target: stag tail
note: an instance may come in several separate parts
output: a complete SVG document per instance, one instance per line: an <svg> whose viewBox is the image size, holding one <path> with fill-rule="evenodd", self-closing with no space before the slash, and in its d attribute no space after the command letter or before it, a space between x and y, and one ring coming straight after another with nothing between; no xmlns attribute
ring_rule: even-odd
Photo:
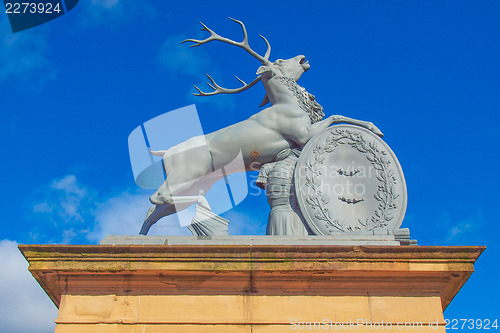
<svg viewBox="0 0 500 333"><path fill-rule="evenodd" d="M165 156L163 155L168 151L166 150L160 150L158 151L150 151L151 154L155 156L161 157Z"/></svg>

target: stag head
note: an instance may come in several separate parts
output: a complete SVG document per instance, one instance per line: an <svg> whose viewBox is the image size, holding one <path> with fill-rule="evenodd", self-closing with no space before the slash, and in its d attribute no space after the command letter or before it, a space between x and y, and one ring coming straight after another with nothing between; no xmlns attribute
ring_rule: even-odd
<svg viewBox="0 0 500 333"><path fill-rule="evenodd" d="M303 73L309 70L310 66L304 55L299 55L293 58L285 60L281 59L276 60L275 62L268 65L261 66L257 71L257 74L262 76L264 78L269 75L274 76L282 76L291 78L298 81Z"/></svg>
<svg viewBox="0 0 500 333"><path fill-rule="evenodd" d="M236 76L236 79L242 83L242 87L234 89L229 89L221 87L214 81L210 75L206 74L210 82L206 83L214 90L211 92L204 92L196 86L198 93L193 93L193 95L200 96L210 96L220 94L234 94L248 89L263 79L267 80L271 77L276 75L289 77L298 80L304 72L310 68L309 62L305 61L305 56L301 55L295 57L287 60L279 59L274 62L268 61L271 51L271 47L265 36L259 35L265 42L267 46L267 50L264 56L260 55L249 47L248 36L245 26L241 21L229 18L240 25L243 31L243 41L237 42L219 35L204 24L200 22L202 26L201 30L209 32L210 36L203 40L187 39L182 42L190 42L194 43L191 47L199 46L212 41L219 41L242 48L258 60L263 64L257 71L257 76L253 81L248 84Z"/></svg>

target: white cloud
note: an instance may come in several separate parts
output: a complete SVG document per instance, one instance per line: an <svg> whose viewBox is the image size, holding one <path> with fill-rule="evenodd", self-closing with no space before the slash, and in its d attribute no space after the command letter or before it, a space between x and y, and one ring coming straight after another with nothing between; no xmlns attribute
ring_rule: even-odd
<svg viewBox="0 0 500 333"><path fill-rule="evenodd" d="M478 230L480 229L484 223L484 213L480 210L476 210L471 212L470 212L468 216L465 216L460 219L454 219L450 224L451 227L448 232L448 241L451 241L455 243L467 243L472 241L471 235L476 235Z"/></svg>
<svg viewBox="0 0 500 333"><path fill-rule="evenodd" d="M78 184L75 175L68 175L61 179L53 181L50 187L55 190L61 191L64 195L59 202L59 206L60 208L59 213L64 220L84 221L80 212L81 207L83 199L88 199L88 190L84 187Z"/></svg>
<svg viewBox="0 0 500 333"><path fill-rule="evenodd" d="M53 209L47 202L41 202L43 203L38 203L33 206L33 212L38 213L50 213L54 210Z"/></svg>
<svg viewBox="0 0 500 333"><path fill-rule="evenodd" d="M0 325L2 333L35 333L54 332L55 326L54 321L57 316L57 309L55 306L28 271L28 264L20 252L17 248L18 243L8 240L0 240L0 261L2 265L0 272L0 295L2 295L2 300L0 303Z"/></svg>
<svg viewBox="0 0 500 333"><path fill-rule="evenodd" d="M32 230L37 236L37 242L61 243L84 242L92 241L97 243L107 235L138 235L147 212L150 206L149 197L150 193L139 189L131 191L125 190L117 194L105 196L100 200L96 190L81 183L75 175L67 175L63 177L52 180L49 184L36 190L30 201L32 201L32 211L40 222L38 230ZM150 234L171 235L187 235L191 233L185 228L181 228L176 217L172 216L164 219L152 227Z"/></svg>
<svg viewBox="0 0 500 333"><path fill-rule="evenodd" d="M57 75L56 67L48 60L47 55L49 50L48 43L48 35L40 31L28 30L15 33L12 33L8 20L7 15L0 15L0 81L8 80L16 82L29 87L31 86L37 89L45 83L55 79Z"/></svg>
<svg viewBox="0 0 500 333"><path fill-rule="evenodd" d="M84 241L86 236L89 231L88 223L92 221L92 212L96 195L96 191L80 183L74 175L66 175L64 177L52 180L49 184L41 187L33 192L35 193L29 198L32 205L32 211L36 219L41 221L37 230L32 230L37 236L36 242L63 243L70 243L74 241Z"/></svg>
<svg viewBox="0 0 500 333"><path fill-rule="evenodd" d="M486 223L484 210L479 207L472 207L465 205L453 209L441 210L437 212L433 212L420 215L413 212L406 214L402 227L411 229L411 239L416 239L420 245L448 245L452 246L459 245L471 245L484 242L484 232L487 232L485 227ZM427 223L422 223L422 221L430 221Z"/></svg>
<svg viewBox="0 0 500 333"><path fill-rule="evenodd" d="M58 240L51 239L51 242L57 242L68 243L79 236L83 236L87 231L85 227L91 215L91 210L95 196L95 191L79 183L74 175L66 175L68 176L51 181L49 185L44 186L37 190L31 199L33 203L32 212L37 215L37 218L43 218L47 221L51 221L49 225L44 226L44 229L50 230L50 227L56 229L52 233L60 236Z"/></svg>
<svg viewBox="0 0 500 333"><path fill-rule="evenodd" d="M67 230L63 230L62 235L62 242L63 244L67 244L71 242L72 240L76 238L78 234L75 232L73 228Z"/></svg>
<svg viewBox="0 0 500 333"><path fill-rule="evenodd" d="M148 210L151 205L149 202L148 194L124 192L98 204L94 212L95 226L88 236L88 240L98 242L107 235L138 235L138 234ZM164 218L151 229L150 235L160 234L161 235L169 235L190 234L186 228L181 228L174 215L169 218Z"/></svg>
<svg viewBox="0 0 500 333"><path fill-rule="evenodd" d="M63 178L54 180L51 184L50 187L58 190L62 190L67 193L77 195L78 197L82 197L85 196L86 192L85 188L83 188L77 184L76 177L73 175L68 175L64 177Z"/></svg>

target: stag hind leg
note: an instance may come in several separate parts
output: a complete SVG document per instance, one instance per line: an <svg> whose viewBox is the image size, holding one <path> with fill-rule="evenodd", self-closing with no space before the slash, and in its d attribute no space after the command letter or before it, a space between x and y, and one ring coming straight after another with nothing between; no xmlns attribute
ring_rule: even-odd
<svg viewBox="0 0 500 333"><path fill-rule="evenodd" d="M173 203L171 204L168 203L157 205L150 207L145 220L139 233L146 236L152 225L153 225L159 220L164 217L183 210L197 202L201 205L210 210L208 203L204 198L204 193L206 193L220 177L216 176L209 176L205 177L201 180L193 185L178 196L174 196L171 198ZM198 194L193 196L189 193L193 193L198 190Z"/></svg>
<svg viewBox="0 0 500 333"><path fill-rule="evenodd" d="M141 229L139 234L147 235L148 231L157 221L166 216L174 214L178 211L182 211L197 201L193 199L189 200L183 200L184 197L176 197L181 199L179 200L175 200L175 204L168 204L154 205L149 208L147 215L144 221Z"/></svg>
<svg viewBox="0 0 500 333"><path fill-rule="evenodd" d="M143 235L147 235L148 232L152 225L153 225L160 219L165 216L173 214L176 212L175 205L164 204L162 205L155 205L151 207L148 211L146 218L143 224L139 234Z"/></svg>
<svg viewBox="0 0 500 333"><path fill-rule="evenodd" d="M174 203L172 197L180 195L194 195L198 194L199 189L193 188L195 184L201 182L199 181L212 171L212 157L206 145L195 147L192 145L181 145L172 150L164 151L163 158L163 164L167 178L165 182L160 187L150 198L151 203L158 205L168 204L173 205ZM185 191L192 188L194 193L185 193Z"/></svg>

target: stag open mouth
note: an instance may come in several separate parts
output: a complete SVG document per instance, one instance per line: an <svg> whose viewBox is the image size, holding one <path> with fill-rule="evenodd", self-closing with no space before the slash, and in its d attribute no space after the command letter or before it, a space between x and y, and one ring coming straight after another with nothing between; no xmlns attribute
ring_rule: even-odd
<svg viewBox="0 0 500 333"><path fill-rule="evenodd" d="M303 69L304 73L305 72L309 70L310 66L308 61L306 61L306 57L304 56L302 56L299 62L299 64Z"/></svg>

